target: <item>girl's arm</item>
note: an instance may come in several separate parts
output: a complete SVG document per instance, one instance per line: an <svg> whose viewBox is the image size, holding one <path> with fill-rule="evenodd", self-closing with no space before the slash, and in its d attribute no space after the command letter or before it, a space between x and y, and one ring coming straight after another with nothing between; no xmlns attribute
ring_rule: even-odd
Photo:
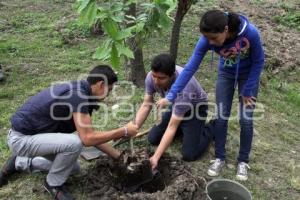
<svg viewBox="0 0 300 200"><path fill-rule="evenodd" d="M250 53L251 59L252 62L250 71L247 82L246 83L243 88L242 92L242 96L245 97L251 97L253 96L252 91L255 86L259 83L260 75L264 66L264 52L260 37L260 36L257 30L253 26L253 30L250 38L249 39L251 51Z"/></svg>
<svg viewBox="0 0 300 200"><path fill-rule="evenodd" d="M193 53L189 61L185 66L184 69L175 82L172 86L166 97L168 101L173 102L176 98L178 93L181 92L192 77L199 67L200 64L207 51L209 50L209 44L207 39L203 36L202 35L197 43Z"/></svg>

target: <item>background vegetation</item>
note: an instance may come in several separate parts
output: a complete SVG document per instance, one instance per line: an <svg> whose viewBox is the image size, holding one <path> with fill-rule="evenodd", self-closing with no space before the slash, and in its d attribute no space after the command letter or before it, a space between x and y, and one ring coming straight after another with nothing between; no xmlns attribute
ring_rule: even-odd
<svg viewBox="0 0 300 200"><path fill-rule="evenodd" d="M53 1L31 0L11 0L0 2L0 62L3 66L6 80L0 83L0 164L1 166L10 154L6 141L7 132L10 127L9 119L16 109L24 103L27 98L56 82L78 79L90 70L95 65L100 62L92 58L95 50L105 39L101 36L91 33L89 28L78 24L76 9L72 0L64 1L57 0ZM253 194L254 199L300 199L300 144L299 132L300 128L299 116L300 112L300 76L298 63L294 63L296 68L275 73L270 70L265 70L262 76L259 101L264 104L264 117L260 120L255 122L255 132L253 148L251 158L251 168L249 180L243 184L250 189ZM199 36L198 26L199 18L204 11L211 8L218 8L218 1L211 0L207 1L199 1L192 7L183 20L177 62L180 66L186 63ZM50 199L43 189L42 185L44 174L38 174L30 175L22 174L14 177L10 184L0 189L0 199ZM229 125L229 133L227 147L228 160L227 168L221 176L235 180L235 169L239 140L239 127L237 121L233 120ZM294 9L298 2L290 0L280 4L271 4L274 8L286 6L288 11L283 14L270 16L282 29L288 29L299 33L299 9ZM144 60L146 71L148 71L151 58L158 53L169 51L170 31L169 29L148 39L144 45ZM214 103L214 86L216 78L216 61L214 67L210 69L209 54L196 74L197 78L209 94L210 101ZM209 160L213 158L213 146L208 153L198 161L190 163L194 173L199 173L206 177L206 171L209 164ZM143 89L138 87L134 96L126 100L117 98L113 96L105 100L108 105L118 104L126 102L142 103ZM130 113L118 113L123 119L116 120L110 115L108 124L100 129L109 129L118 127L126 122L126 117L130 117ZM85 194L71 178L70 182L71 188L77 199L85 199ZM168 151L180 157L180 143L176 141ZM94 114L94 123L100 125L103 121L103 114L101 110ZM118 97L126 93L128 86L122 85L116 91ZM147 145L145 138L135 141L135 146L143 146ZM124 70L117 70L120 80L125 80ZM150 127L153 123L153 119L149 119L143 128ZM265 5L267 1L251 1L256 5ZM84 169L94 164L81 161Z"/></svg>

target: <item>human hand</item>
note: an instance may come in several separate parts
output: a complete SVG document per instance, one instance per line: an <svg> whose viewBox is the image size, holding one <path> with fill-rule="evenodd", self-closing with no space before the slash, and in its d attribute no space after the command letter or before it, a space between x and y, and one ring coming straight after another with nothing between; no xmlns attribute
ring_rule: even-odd
<svg viewBox="0 0 300 200"><path fill-rule="evenodd" d="M134 123L132 122L130 122L125 125L127 129L127 132L129 137L133 137L137 134L138 130L138 126Z"/></svg>
<svg viewBox="0 0 300 200"><path fill-rule="evenodd" d="M255 106L256 102L256 97L253 96L249 97L242 96L243 104L243 105L247 107L248 106L250 106L252 108Z"/></svg>
<svg viewBox="0 0 300 200"><path fill-rule="evenodd" d="M154 155L149 159L150 161L150 162L152 170L153 171L157 168L159 159L157 159Z"/></svg>
<svg viewBox="0 0 300 200"><path fill-rule="evenodd" d="M156 102L156 105L158 109L166 107L166 106L171 104L171 103L167 98L163 98L159 100Z"/></svg>

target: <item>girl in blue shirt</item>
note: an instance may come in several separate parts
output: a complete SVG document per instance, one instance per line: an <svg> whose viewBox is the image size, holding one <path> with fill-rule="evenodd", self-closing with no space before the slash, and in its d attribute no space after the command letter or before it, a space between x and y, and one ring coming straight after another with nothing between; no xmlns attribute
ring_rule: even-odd
<svg viewBox="0 0 300 200"><path fill-rule="evenodd" d="M166 98L162 99L158 102L158 106L164 106L176 99L177 94L181 92L198 69L201 62L208 50L212 50L212 60L214 51L219 54L218 75L216 86L216 94L217 114L214 126L215 136L215 159L207 171L210 176L218 176L221 170L225 165L225 146L227 134L228 120L230 113L235 89L238 87L239 101L239 121L241 129L240 136L240 148L238 157L237 178L241 180L247 180L248 177L247 172L250 152L252 143L253 133L253 122L252 118L258 90L260 75L264 65L264 53L258 30L244 16L233 13L229 13L218 10L210 10L205 13L201 19L200 24L200 31L202 35L197 43L193 53L187 64L185 66L183 71L171 88Z"/></svg>

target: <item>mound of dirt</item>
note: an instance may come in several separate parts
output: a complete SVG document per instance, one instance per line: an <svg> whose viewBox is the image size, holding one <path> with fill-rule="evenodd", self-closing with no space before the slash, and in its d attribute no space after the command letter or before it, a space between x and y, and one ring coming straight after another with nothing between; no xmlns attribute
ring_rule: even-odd
<svg viewBox="0 0 300 200"><path fill-rule="evenodd" d="M266 62L266 66L267 70L277 73L281 70L292 70L297 69L300 63L299 51L300 47L300 33L294 29L286 27L281 31L276 20L275 22L274 16L280 16L286 12L285 8L279 6L282 1L276 0L270 0L264 1L260 3L254 3L250 1L235 0L231 1L223 0L219 2L220 7L225 10L244 14L245 16L249 17L250 21L259 29L265 49ZM295 4L295 9L300 9L299 5Z"/></svg>
<svg viewBox="0 0 300 200"><path fill-rule="evenodd" d="M165 184L159 171L152 172L151 166L149 158L150 158L148 151L144 150L137 151L133 155L127 151L123 151L120 157L117 161L113 162L112 166L110 168L113 175L115 181L115 185L118 186L118 189L127 192L143 191L152 193L159 190L161 191L165 188Z"/></svg>
<svg viewBox="0 0 300 200"><path fill-rule="evenodd" d="M161 158L158 168L158 175L154 175L152 180L135 188L134 192L129 192L123 187L131 183L136 183L137 179L143 181L149 177L149 169L151 171L149 160L147 159L148 155L141 153L134 160L125 153L119 161L112 161L108 156L101 156L93 167L87 170L87 174L80 178L82 182L86 183L83 187L88 199L132 199L136 200L141 199L145 200L150 199L195 199L200 200L205 199L205 182L201 176L193 175L191 174L188 166L182 161L177 158L166 155Z"/></svg>

